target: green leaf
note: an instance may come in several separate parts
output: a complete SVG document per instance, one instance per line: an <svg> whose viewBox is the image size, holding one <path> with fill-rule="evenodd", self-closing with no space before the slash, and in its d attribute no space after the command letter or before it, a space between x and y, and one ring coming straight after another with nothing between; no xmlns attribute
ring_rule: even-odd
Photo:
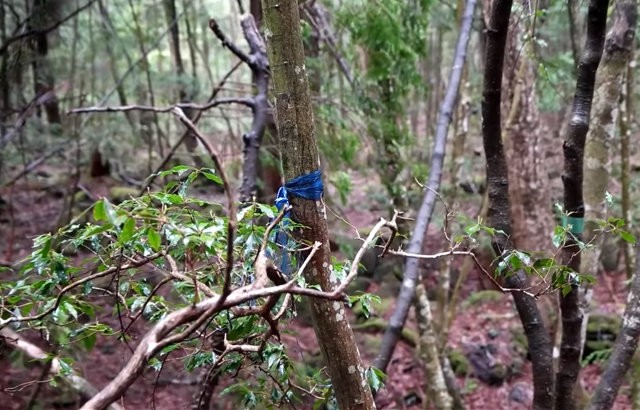
<svg viewBox="0 0 640 410"><path fill-rule="evenodd" d="M159 355L161 355L159 356L165 355L181 347L179 343L174 343L176 344L171 344L162 349Z"/></svg>
<svg viewBox="0 0 640 410"><path fill-rule="evenodd" d="M605 202L608 207L611 207L613 204L613 197L611 193L607 191L605 193Z"/></svg>
<svg viewBox="0 0 640 410"><path fill-rule="evenodd" d="M636 239L634 235L627 231L620 230L619 233L620 238L629 244L635 245L636 241Z"/></svg>
<svg viewBox="0 0 640 410"><path fill-rule="evenodd" d="M168 205L177 204L181 204L184 202L183 198L179 195L175 194L160 192L162 193L157 193L153 195L154 198L158 200L162 203Z"/></svg>
<svg viewBox="0 0 640 410"><path fill-rule="evenodd" d="M128 241L133 237L135 229L136 223L134 219L132 218L127 218L119 235L119 242L122 244Z"/></svg>
<svg viewBox="0 0 640 410"><path fill-rule="evenodd" d="M100 200L94 204L93 212L93 216L96 221L107 221L107 215L104 200Z"/></svg>
<svg viewBox="0 0 640 410"><path fill-rule="evenodd" d="M365 371L365 376L369 384L373 391L377 391L384 386L384 380L386 377L385 373L379 369L374 367L370 367Z"/></svg>
<svg viewBox="0 0 640 410"><path fill-rule="evenodd" d="M60 307L63 309L76 320L78 319L78 312L74 306L69 300L65 299L61 303Z"/></svg>
<svg viewBox="0 0 640 410"><path fill-rule="evenodd" d="M620 228L624 226L625 224L625 220L621 218L614 217L610 217L607 221L609 224L616 228Z"/></svg>
<svg viewBox="0 0 640 410"><path fill-rule="evenodd" d="M269 218L273 219L276 216L274 211L273 208L273 207L258 203L257 205L260 210L260 212Z"/></svg>
<svg viewBox="0 0 640 410"><path fill-rule="evenodd" d="M542 258L544 259L539 259L534 262L533 267L536 269L542 269L549 268L555 265L555 262L553 258Z"/></svg>
<svg viewBox="0 0 640 410"><path fill-rule="evenodd" d="M468 236L472 236L479 232L480 230L480 225L476 223L476 224L468 226L464 228L465 232Z"/></svg>
<svg viewBox="0 0 640 410"><path fill-rule="evenodd" d="M234 341L239 340L243 338L256 331L257 321L257 316L248 316L241 318L235 318L232 323L232 327L229 331L227 335L228 341Z"/></svg>
<svg viewBox="0 0 640 410"><path fill-rule="evenodd" d="M82 340L83 345L85 349L89 351L92 350L95 345L97 338L95 333L88 333Z"/></svg>
<svg viewBox="0 0 640 410"><path fill-rule="evenodd" d="M186 371L190 372L197 368L214 363L216 359L217 355L213 352L199 352L189 356L185 362L184 366Z"/></svg>
<svg viewBox="0 0 640 410"><path fill-rule="evenodd" d="M101 198L103 199L99 202L102 202L103 210L106 220L112 223L113 225L118 226L123 221L118 221L118 215L112 205L107 198Z"/></svg>
<svg viewBox="0 0 640 410"><path fill-rule="evenodd" d="M181 175L185 172L194 168L184 165L178 165L168 170L163 171L158 174L158 176L163 177L173 174Z"/></svg>
<svg viewBox="0 0 640 410"><path fill-rule="evenodd" d="M554 231L552 238L552 243L555 248L559 248L564 242L566 238L566 229L560 226L555 226Z"/></svg>
<svg viewBox="0 0 640 410"><path fill-rule="evenodd" d="M149 366L155 370L156 371L160 371L160 370L162 367L162 362L156 358L154 357L149 360Z"/></svg>
<svg viewBox="0 0 640 410"><path fill-rule="evenodd" d="M60 368L60 373L63 375L67 376L71 374L73 370L72 369L71 364L73 363L72 359L68 358L60 358L59 362Z"/></svg>
<svg viewBox="0 0 640 410"><path fill-rule="evenodd" d="M209 180L214 182L219 185L222 185L223 183L222 179L218 176L213 173L214 172L213 170L205 171L203 170L201 173Z"/></svg>
<svg viewBox="0 0 640 410"><path fill-rule="evenodd" d="M47 234L44 241L43 246L40 252L41 257L47 257L51 249L52 241L51 235Z"/></svg>
<svg viewBox="0 0 640 410"><path fill-rule="evenodd" d="M149 244L153 250L157 252L160 248L161 244L161 237L159 233L155 230L153 228L149 228L147 232L147 239Z"/></svg>

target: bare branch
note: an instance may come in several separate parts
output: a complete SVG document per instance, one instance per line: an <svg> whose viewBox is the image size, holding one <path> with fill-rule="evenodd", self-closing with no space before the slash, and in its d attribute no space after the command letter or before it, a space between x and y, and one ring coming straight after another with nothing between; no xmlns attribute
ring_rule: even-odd
<svg viewBox="0 0 640 410"><path fill-rule="evenodd" d="M252 67L253 63L250 57L245 53L241 49L228 39L224 33L223 33L215 19L209 19L209 27L220 41L221 41L223 46L227 48L235 55L241 60L251 67Z"/></svg>
<svg viewBox="0 0 640 410"><path fill-rule="evenodd" d="M103 112L119 112L140 111L162 113L172 112L176 109L187 110L195 110L204 111L221 105L234 104L242 105L252 109L254 105L253 98L230 97L232 98L222 98L213 100L205 104L186 103L179 103L174 105L163 107L157 107L137 104L122 106L98 106L75 108L68 111L68 114L77 114Z"/></svg>
<svg viewBox="0 0 640 410"><path fill-rule="evenodd" d="M163 251L163 255L171 267L171 271L169 272L169 276L176 279L187 282L195 280L192 277L190 278L182 273L179 272L177 265L174 259L170 255ZM210 297L214 297L218 295L210 288L203 283L196 280L195 281L197 285L197 289L202 292L205 296Z"/></svg>
<svg viewBox="0 0 640 410"><path fill-rule="evenodd" d="M230 292L231 280L231 273L233 266L233 250L235 231L237 224L236 206L230 184L223 167L220 159L216 151L208 140L177 105L171 112L178 117L181 122L194 134L205 148L213 161L222 180L227 200L228 217L227 248L227 265L225 271L224 285L220 300L221 304Z"/></svg>
<svg viewBox="0 0 640 410"><path fill-rule="evenodd" d="M147 189L154 181L158 174L166 165L175 153L178 148L184 141L189 134L189 132L185 131L176 143L172 147L171 149L156 168L152 174L145 182L139 191L139 195L144 194ZM239 68L242 63L238 62L227 72L212 91L207 101L210 102L214 100L225 84L234 72ZM203 111L199 110L191 121L195 124L197 124L202 115Z"/></svg>

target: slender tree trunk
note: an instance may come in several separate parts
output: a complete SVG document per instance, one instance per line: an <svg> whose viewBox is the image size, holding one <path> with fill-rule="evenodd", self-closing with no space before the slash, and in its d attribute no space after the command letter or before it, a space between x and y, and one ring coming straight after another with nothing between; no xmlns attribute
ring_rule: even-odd
<svg viewBox="0 0 640 410"><path fill-rule="evenodd" d="M593 99L593 111L589 129L586 139L584 158L584 180L583 184L585 208L585 224L584 241L596 245L582 252L581 272L595 277L599 269L603 240L602 235L598 235L598 221L606 218L606 208L605 195L608 190L610 161L610 145L613 140L618 118L621 94L628 63L634 44L637 13L635 0L616 3L613 25L606 38L602 62L596 76L596 89ZM588 319L588 309L591 297L591 289L587 287L586 292L582 292L584 314L581 333L581 347L583 347Z"/></svg>
<svg viewBox="0 0 640 410"><path fill-rule="evenodd" d="M624 380L624 376L630 367L637 348L640 335L640 265L637 264L634 276L632 280L626 306L625 311L622 317L622 327L618 335L614 345L612 354L603 373L587 410L602 410L611 409L617 396L619 390ZM640 259L640 254L636 254L636 261Z"/></svg>
<svg viewBox="0 0 640 410"><path fill-rule="evenodd" d="M509 166L509 194L511 218L513 222L512 238L516 249L532 252L551 252L550 234L553 228L553 219L545 152L547 143L539 132L540 122L536 89L536 63L528 57L535 54L534 41L528 40L523 45L522 38L535 38L536 30L536 12L532 17L526 18L519 16L511 19L512 30L506 57L509 62L508 66L514 68L506 87L510 95L505 125L506 149L513 166Z"/></svg>
<svg viewBox="0 0 640 410"><path fill-rule="evenodd" d="M320 166L311 104L303 51L298 4L293 1L263 0L263 8L266 25L266 39L273 79L277 118L284 174L286 181L316 171ZM375 405L365 374L354 336L349 324L343 303L319 300L310 300L314 327L340 409L374 409ZM307 282L320 285L321 289L330 290L334 285L331 280L329 238L323 202L291 197L292 219L309 228L299 231L300 239L306 242L322 242L321 246L305 274Z"/></svg>
<svg viewBox="0 0 640 410"><path fill-rule="evenodd" d="M440 355L438 347L439 341L435 331L430 304L425 287L421 284L416 287L416 315L419 333L418 344L418 356L424 364L427 382L427 396L433 403L433 407L438 410L448 410L452 408L453 402L452 398L448 391L443 371L441 366Z"/></svg>
<svg viewBox="0 0 640 410"><path fill-rule="evenodd" d="M438 116L436 136L431 162L431 170L422 202L407 250L410 253L421 253L425 236L429 226L440 187L444 161L448 129L452 119L454 106L458 96L458 92L465 61L475 5L475 0L468 0L459 37L457 42L455 56L445 97L443 99ZM416 284L420 282L419 267L419 259L411 258L406 261L402 285L394 311L389 321L389 326L385 332L379 354L374 363L377 368L385 371L390 360L402 330L415 295ZM433 327L433 323L429 323L424 326Z"/></svg>
<svg viewBox="0 0 640 410"><path fill-rule="evenodd" d="M10 96L11 89L8 74L9 52L5 52L2 56L0 63L0 136L4 136L6 132L5 125L5 121L11 109ZM4 44L7 38L6 15L4 1L0 5L0 44Z"/></svg>
<svg viewBox="0 0 640 410"><path fill-rule="evenodd" d="M583 187L583 164L585 140L589 129L590 116L597 69L602 55L605 37L608 0L591 0L588 13L587 37L583 53L578 65L576 89L570 121L563 147L565 161L563 174L564 194L564 210L567 214L566 221L571 233L562 248L562 263L576 272L580 272L581 255L578 243L582 238L584 218ZM569 293L560 292L560 303L563 329L556 387L556 410L570 410L576 408L574 389L580 370L581 338L581 330L583 315L579 300L580 283L573 280Z"/></svg>
<svg viewBox="0 0 640 410"><path fill-rule="evenodd" d="M163 4L167 26L171 28L168 36L173 65L176 74L179 78L178 93L179 102L189 102L192 98L192 90L190 90L184 85L185 77L185 72L180 45L180 35L176 9L175 0L163 0ZM186 148L191 154L197 166L201 167L204 165L200 157L195 154L198 146L198 142L196 136L189 132L184 141ZM191 119L194 113L189 110L185 110L185 114Z"/></svg>
<svg viewBox="0 0 640 410"><path fill-rule="evenodd" d="M35 55L33 62L33 69L35 92L36 96L50 95L45 99L43 104L47 119L50 124L61 124L61 116L57 97L55 93L53 71L48 58L49 47L48 34L47 32L35 34L33 44ZM37 30L46 28L50 19L50 14L55 14L57 6L49 0L35 0L34 2L30 29Z"/></svg>
<svg viewBox="0 0 640 410"><path fill-rule="evenodd" d="M571 47L574 65L574 70L577 70L579 59L581 54L580 45L582 38L583 31L582 28L582 22L579 15L579 0L567 0L567 4L568 22Z"/></svg>
<svg viewBox="0 0 640 410"><path fill-rule="evenodd" d="M634 101L634 82L635 78L634 71L636 67L634 50L632 49L630 53L629 61L626 68L626 76L623 88L623 92L622 101L620 107L620 142L621 146L620 150L621 164L621 201L622 213L627 225L628 229L633 229L633 222L631 217L630 178L630 163L631 147L630 142L633 129L632 124L635 124ZM625 270L629 279L633 276L633 253L632 246L625 242L623 245L623 250Z"/></svg>
<svg viewBox="0 0 640 410"><path fill-rule="evenodd" d="M626 74L622 88L619 122L620 132L621 181L621 201L622 213L627 225L627 229L633 230L633 223L631 215L630 176L630 165L631 147L630 143L631 135L635 128L635 109L634 94L635 76L634 72L636 67L635 58L635 47L631 47L628 51L628 56L625 70ZM624 242L623 247L624 263L627 276L630 280L633 274L634 256L632 246ZM634 7L637 16L637 0L626 1Z"/></svg>
<svg viewBox="0 0 640 410"><path fill-rule="evenodd" d="M138 98L145 104L148 100L148 105L155 106L156 103L151 75L151 67L147 55L148 53L145 45L145 41L138 14L134 5L133 0L128 0L129 9L132 17L133 23L134 34L137 40L137 44L141 54L141 59L140 66L145 78L145 86L139 84L138 91ZM157 139L158 152L160 157L164 157L164 153L163 134L159 124L158 114L156 112L146 113L140 113L139 123L142 135L149 147L149 159L148 168L152 169L152 150L154 135L154 128ZM146 90L143 89L146 85Z"/></svg>
<svg viewBox="0 0 640 410"><path fill-rule="evenodd" d="M596 89L593 99L593 113L585 143L584 166L584 174L585 230L584 240L589 243L594 240L598 226L597 221L605 218L606 213L605 194L608 189L610 161L609 152L617 124L620 98L628 63L634 43L637 15L634 1L616 2L614 21L606 40L602 62L596 77ZM601 248L597 246L582 253L581 273L596 276Z"/></svg>
<svg viewBox="0 0 640 410"><path fill-rule="evenodd" d="M506 41L512 4L511 0L495 0L490 10L486 34L487 38L485 53L484 87L482 105L482 121L483 143L487 164L488 224L504 234L497 233L493 240L493 248L499 257L513 248L509 238L511 231L509 205L508 170L502 141L501 118L501 104L502 78ZM526 294L514 291L512 295L527 337L533 369L534 392L533 409L548 410L553 408L554 400L551 340L543 322L535 300ZM526 278L521 271L505 279L505 284L513 290L526 287Z"/></svg>
<svg viewBox="0 0 640 410"><path fill-rule="evenodd" d="M128 100L124 88L124 84L120 80L121 75L118 69L118 55L114 52L112 44L114 38L117 38L117 34L114 29L107 9L102 0L98 0L98 6L101 17L101 24L103 31L104 43L107 53L111 72L120 104L124 106L128 105ZM133 133L137 134L137 129L135 125L134 114L129 111L124 113ZM130 66L131 64L131 60L126 53L125 53Z"/></svg>

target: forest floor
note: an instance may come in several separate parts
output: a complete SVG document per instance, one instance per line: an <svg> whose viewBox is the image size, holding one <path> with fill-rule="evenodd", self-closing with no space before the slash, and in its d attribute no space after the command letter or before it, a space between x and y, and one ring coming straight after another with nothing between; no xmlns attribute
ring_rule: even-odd
<svg viewBox="0 0 640 410"><path fill-rule="evenodd" d="M519 363L514 362L514 336L521 328L512 300L507 294L475 303L460 303L448 336L450 348L466 352L482 346L490 362L504 363L510 370L505 380L498 385L490 385L479 380L472 370L468 375L457 378L467 409L524 409L530 407L532 392L530 363L524 359ZM32 237L51 229L61 211L64 186L45 188L32 182L15 184L10 190L0 190L0 196L7 202L0 205L0 238L0 259L6 263L18 261L30 251ZM5 348L0 350L0 409L12 410L23 409L37 385L41 384L40 403L42 409L65 408L77 408L79 404L76 397L59 386L52 386L42 374L42 368L29 359ZM189 408L192 396L196 390L195 376L183 373L180 352L169 357L160 375L149 370L129 389L120 404L127 410L151 409L166 410ZM422 409L425 387L422 365L416 358L415 349L402 341L397 347L390 364L386 386L377 396L378 409ZM132 336L131 346L106 338L99 338L95 348L90 354L82 355L73 367L98 388L106 385L126 363L137 338L144 334L146 324L139 321L131 330ZM594 288L594 305L598 311L620 315L626 298L623 273L607 273ZM318 350L313 329L307 321L296 319L288 327L282 338L293 360L307 361L317 357ZM346 206L341 214L359 230L371 227L383 213ZM382 331L357 331L357 337L366 363L372 361L377 350ZM464 300L485 288L477 270L473 270L462 287L460 300ZM590 364L581 372L581 380L587 391L592 392L601 371L599 364ZM211 408L220 409L238 409L229 396L219 396L222 387L217 388ZM616 404L616 409L627 409L629 388L624 386ZM387 318L390 314L393 304L393 298L377 315ZM368 290L380 294L386 284L372 283ZM28 332L25 336L45 348L39 335ZM104 320L118 327L117 318L106 314ZM415 329L415 319L410 315L408 328ZM0 277L6 280L8 274L0 270ZM104 299L105 306L113 302Z"/></svg>

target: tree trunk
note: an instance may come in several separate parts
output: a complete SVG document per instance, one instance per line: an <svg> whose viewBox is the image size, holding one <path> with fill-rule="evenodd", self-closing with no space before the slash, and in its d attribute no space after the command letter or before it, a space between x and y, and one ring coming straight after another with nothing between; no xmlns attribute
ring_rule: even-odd
<svg viewBox="0 0 640 410"><path fill-rule="evenodd" d="M54 79L52 70L48 58L49 45L47 31L35 34L32 44L35 54L33 65L34 85L36 97L48 95L44 100L43 104L47 119L50 124L61 124L61 116L57 97L54 88ZM46 28L49 22L51 13L55 14L58 10L52 10L57 6L46 0L35 0L33 8L32 17L29 29L34 30L41 30Z"/></svg>
<svg viewBox="0 0 640 410"><path fill-rule="evenodd" d="M583 187L583 165L585 140L589 129L590 115L595 83L596 73L602 55L605 37L608 0L591 0L589 5L586 43L577 70L576 90L566 138L563 145L564 159L564 170L562 178L564 186L564 211L566 215L566 224L570 233L562 248L561 257L562 263L576 272L580 272L581 255L578 243L582 240L584 218ZM581 331L583 315L579 300L580 283L569 278L571 288L568 293L561 292L559 296L563 329L556 385L556 410L570 410L576 408L574 389L580 370L581 340Z"/></svg>
<svg viewBox="0 0 640 410"><path fill-rule="evenodd" d="M9 52L4 52L0 62L0 136L4 136L6 132L5 123L11 109L10 96L11 89L8 74ZM0 44L4 44L7 38L7 33L6 16L4 4L0 4ZM0 157L0 166L2 165L2 161Z"/></svg>
<svg viewBox="0 0 640 410"><path fill-rule="evenodd" d="M500 257L513 248L510 238L511 228L509 206L508 170L502 141L501 118L501 105L502 77L506 42L512 4L512 0L495 0L492 5L486 31L487 38L485 56L484 85L482 105L482 122L483 142L487 165L486 169L487 177L488 207L487 219L489 225L504 234L496 233L492 244L496 254ZM552 347L549 335L545 328L535 300L522 292L514 291L512 295L527 337L533 369L534 395L533 409L548 410L553 408L554 399L553 390ZM505 279L505 284L511 289L521 289L526 287L526 278L523 272L518 272Z"/></svg>
<svg viewBox="0 0 640 410"><path fill-rule="evenodd" d="M579 1L575 0L567 0L567 7L569 31L574 67L576 71L581 53L580 44L583 32L582 27L582 22L579 16Z"/></svg>
<svg viewBox="0 0 640 410"><path fill-rule="evenodd" d="M529 40L523 44L522 39L527 34L529 39L535 38L535 17L528 18L518 17L511 19L512 30L506 56L509 67L515 67L506 85L510 95L506 105L508 114L505 124L506 150L514 165L509 167L509 194L511 218L513 225L512 237L515 248L529 252L551 252L550 234L553 229L553 219L545 152L548 141L544 141L539 131L540 123L536 90L536 63L527 56L535 55L534 42Z"/></svg>
<svg viewBox="0 0 640 410"><path fill-rule="evenodd" d="M625 311L622 317L622 327L618 335L614 345L612 354L603 373L587 410L604 410L612 408L619 390L624 380L624 376L631 366L640 336L640 265L637 264L627 300ZM636 254L636 261L640 259L640 254Z"/></svg>
<svg viewBox="0 0 640 410"><path fill-rule="evenodd" d="M419 331L418 346L418 356L424 364L427 383L427 396L433 403L435 410L451 410L453 403L452 398L448 391L440 361L440 355L438 347L439 341L434 328L432 314L430 304L425 287L420 283L416 289L416 317Z"/></svg>
<svg viewBox="0 0 640 410"><path fill-rule="evenodd" d="M637 15L635 2L628 1L616 3L613 26L607 36L602 62L596 77L596 89L593 99L593 113L585 143L584 164L584 181L583 185L585 208L585 242L591 242L596 234L598 220L604 219L606 215L605 194L608 186L611 163L609 153L617 124L620 97L627 65L634 45L635 27ZM599 245L583 252L581 270L583 274L596 275L601 249ZM598 239L596 245L602 241Z"/></svg>
<svg viewBox="0 0 640 410"><path fill-rule="evenodd" d="M626 70L626 77L624 82L620 107L620 139L621 175L620 179L621 183L621 200L622 214L627 224L628 229L633 229L633 222L631 217L630 178L630 165L632 124L635 124L634 99L634 71L636 67L634 59L634 51L632 48ZM628 278L631 279L633 272L633 250L631 244L623 243L623 250L625 269Z"/></svg>
<svg viewBox="0 0 640 410"><path fill-rule="evenodd" d="M440 189L441 179L443 170L448 129L452 119L454 106L458 96L459 87L466 58L467 49L476 0L468 0L460 33L456 47L454 62L452 67L445 97L442 102L438 116L436 135L431 163L431 170L422 202L406 252L418 254L422 252L423 244L433 213L437 198L437 193ZM378 356L375 361L375 367L385 371L392 355L407 317L408 312L415 295L416 285L421 279L419 272L419 259L410 258L406 261L402 285L394 311L389 321L389 326L385 332ZM426 327L433 327L433 323L427 323Z"/></svg>
<svg viewBox="0 0 640 410"><path fill-rule="evenodd" d="M167 25L170 27L169 40L174 69L176 74L179 78L178 93L179 102L189 102L193 96L191 90L184 86L185 70L181 54L179 28L175 3L175 0L163 0L163 3ZM187 149L193 157L196 166L200 167L204 166L203 162L196 154L198 143L196 136L189 132L185 137L184 142ZM191 119L193 118L193 112L190 110L184 110L185 114Z"/></svg>
<svg viewBox="0 0 640 410"><path fill-rule="evenodd" d="M289 180L316 171L320 166L314 126L313 114L305 68L298 4L293 1L263 0L264 19L266 24L265 34L273 79L279 137L285 179ZM365 376L365 372L352 331L349 324L343 303L318 300L310 300L314 327L340 409L375 409L375 404ZM317 284L324 290L332 289L336 283L331 281L329 238L323 202L291 197L292 219L309 228L298 231L298 238L307 243L322 242L321 247L310 264L305 276L308 283Z"/></svg>
<svg viewBox="0 0 640 410"><path fill-rule="evenodd" d="M596 246L582 250L581 273L594 276L598 273L604 237L598 234L598 221L606 218L606 207L605 196L608 186L611 163L609 152L617 124L619 103L629 60L634 45L635 29L637 14L635 1L627 1L616 4L613 24L607 36L602 62L596 76L596 89L593 99L593 112L588 133L586 138L584 158L584 181L583 185L585 208L585 224L584 241ZM581 331L581 348L584 344L589 314L589 308L592 290L587 288L581 294L581 303L584 310Z"/></svg>

